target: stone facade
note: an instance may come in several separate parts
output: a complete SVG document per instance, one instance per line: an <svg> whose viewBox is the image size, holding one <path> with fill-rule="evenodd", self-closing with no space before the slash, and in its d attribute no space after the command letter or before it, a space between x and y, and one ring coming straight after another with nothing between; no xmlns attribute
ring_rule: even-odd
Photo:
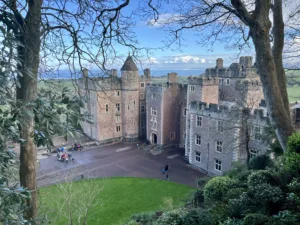
<svg viewBox="0 0 300 225"><path fill-rule="evenodd" d="M250 137L249 138L248 146L251 156L265 153L269 147L262 139L262 134L264 129L267 125L267 121L268 121L265 109L256 109L252 112L248 109L241 110L233 105L212 104L208 104L201 102L192 102L190 109L189 122L189 141L186 150L186 154L190 163L196 166L210 175L222 175L231 168L232 162L237 161L244 161L247 159L246 142L246 136Z"/></svg>
<svg viewBox="0 0 300 225"><path fill-rule="evenodd" d="M138 69L130 55L121 68L121 77L118 77L117 70L112 70L109 78L89 78L85 70L81 82L81 91L91 100L85 107L94 117L95 124L83 123L83 129L86 134L103 143L121 140L130 141L135 141L139 139L146 140L155 145L160 149L172 146L178 146L185 149L185 155L190 163L211 175L222 175L231 168L232 162L239 160L243 161L247 160L246 137L251 137L247 143L252 155L264 153L268 147L259 137L267 123L267 118L265 110L261 103L263 96L260 80L252 63L252 57L241 57L240 62L231 64L228 68L224 68L222 59L217 59L215 68L208 68L203 76L189 77L185 83L178 83L178 73L168 73L167 81L161 82L166 78L162 77L159 82L152 83L150 69L145 69L143 75L138 75Z"/></svg>
<svg viewBox="0 0 300 225"><path fill-rule="evenodd" d="M141 113L141 106L145 106L145 98L143 98L142 93L145 93L145 85L151 80L150 75L150 70L146 69L144 75L139 76L137 68L131 56L128 56L121 70L121 77L118 77L117 69L112 69L108 77L94 78L88 76L88 71L84 69L82 78L80 81L80 89L82 95L86 95L89 100L86 106L87 111L93 116L94 123L91 124L87 122L83 122L83 132L102 143L106 143L123 140L126 141L136 141L140 138L145 137L146 131L146 117L145 113ZM141 124L145 124L143 130Z"/></svg>

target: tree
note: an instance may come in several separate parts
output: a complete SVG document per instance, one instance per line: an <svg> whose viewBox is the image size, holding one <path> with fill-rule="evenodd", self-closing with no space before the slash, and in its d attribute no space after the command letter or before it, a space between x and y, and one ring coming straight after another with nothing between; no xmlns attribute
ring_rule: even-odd
<svg viewBox="0 0 300 225"><path fill-rule="evenodd" d="M0 22L4 29L15 38L18 45L10 45L10 55L17 55L16 60L9 62L17 65L17 75L10 77L16 84L16 97L20 108L25 107L28 116L22 118L22 122L19 126L21 139L24 140L21 145L20 160L20 178L21 186L28 188L31 192L31 198L28 203L27 219L35 218L37 214L36 169L36 146L34 140L35 126L34 107L33 103L37 98L37 91L38 71L46 72L63 65L67 65L73 75L79 74L83 67L92 63L94 67L105 71L108 61L117 57L115 46L117 44L125 45L137 50L132 43L134 42L134 38L129 29L132 24L129 18L121 14L121 10L128 5L129 0L127 0L120 4L105 0L101 1L53 0L55 1L29 0L4 0L0 2Z"/></svg>
<svg viewBox="0 0 300 225"><path fill-rule="evenodd" d="M153 23L158 22L162 24L174 36L170 40L170 44L181 40L181 36L182 32L188 29L192 29L196 31L199 36L199 41L208 44L210 41L213 45L217 41L231 40L233 44L231 47L236 47L240 49L250 45L249 40L251 37L256 53L256 65L262 84L265 98L270 120L283 149L286 151L287 139L294 131L290 117L288 96L287 94L285 72L283 66L283 58L284 36L285 35L282 9L283 5L282 0L252 0L248 1L236 0L226 1L228 0L212 0L188 1L174 0L174 11L170 12L164 11L164 13L173 13L173 16L163 21L159 21L159 9L165 9L162 1L152 1L146 1L150 7L144 11L144 15L154 18ZM273 24L270 20L271 13ZM164 2L169 3L169 1Z"/></svg>

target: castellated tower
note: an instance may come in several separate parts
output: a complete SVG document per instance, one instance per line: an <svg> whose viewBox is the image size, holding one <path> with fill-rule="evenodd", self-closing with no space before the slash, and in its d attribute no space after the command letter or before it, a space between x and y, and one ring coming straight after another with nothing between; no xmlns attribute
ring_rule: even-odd
<svg viewBox="0 0 300 225"><path fill-rule="evenodd" d="M139 80L138 69L131 56L129 55L121 69L121 77L122 81L121 85L122 93L122 111L123 133L123 137L125 141L134 141L138 140L139 134L139 94Z"/></svg>

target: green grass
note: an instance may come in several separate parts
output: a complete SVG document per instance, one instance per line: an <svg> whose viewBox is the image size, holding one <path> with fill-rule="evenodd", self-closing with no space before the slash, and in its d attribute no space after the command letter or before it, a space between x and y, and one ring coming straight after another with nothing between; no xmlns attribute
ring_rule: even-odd
<svg viewBox="0 0 300 225"><path fill-rule="evenodd" d="M41 88L55 90L55 91L59 91L62 90L63 87L68 87L71 91L75 91L75 87L78 88L76 82L74 80L68 79L50 79L48 80L40 80L38 83L38 88L41 89Z"/></svg>
<svg viewBox="0 0 300 225"><path fill-rule="evenodd" d="M289 101L292 102L299 101L300 99L300 86L290 86L292 87L287 87L288 94L289 98Z"/></svg>
<svg viewBox="0 0 300 225"><path fill-rule="evenodd" d="M140 178L110 178L108 179L94 179L62 184L57 186L52 186L40 189L40 195L41 199L40 206L41 215L48 211L48 216L51 220L49 224L53 224L57 225L64 224L68 224L69 206L71 207L74 220L76 225L77 218L81 217L80 221L83 221L83 207L91 202L93 203L88 212L88 225L119 225L123 224L134 214L153 211L172 206L181 206L190 194L193 188L180 184L161 180Z"/></svg>

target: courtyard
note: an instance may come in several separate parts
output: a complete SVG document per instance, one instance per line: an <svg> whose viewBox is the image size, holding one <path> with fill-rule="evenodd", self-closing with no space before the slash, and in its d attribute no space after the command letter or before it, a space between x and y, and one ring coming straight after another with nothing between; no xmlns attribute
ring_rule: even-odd
<svg viewBox="0 0 300 225"><path fill-rule="evenodd" d="M136 143L118 143L105 146L96 147L78 152L73 152L73 156L76 160L66 163L57 161L55 154L43 159L40 159L39 164L37 183L41 187L66 181L79 180L83 178L97 178L120 177L137 177L146 178L165 179L161 171L167 162L169 165L169 181L184 184L192 187L196 187L196 180L206 175L189 167L188 163L184 159L184 150L176 148L171 148L158 155L149 154L140 149L137 148Z"/></svg>

